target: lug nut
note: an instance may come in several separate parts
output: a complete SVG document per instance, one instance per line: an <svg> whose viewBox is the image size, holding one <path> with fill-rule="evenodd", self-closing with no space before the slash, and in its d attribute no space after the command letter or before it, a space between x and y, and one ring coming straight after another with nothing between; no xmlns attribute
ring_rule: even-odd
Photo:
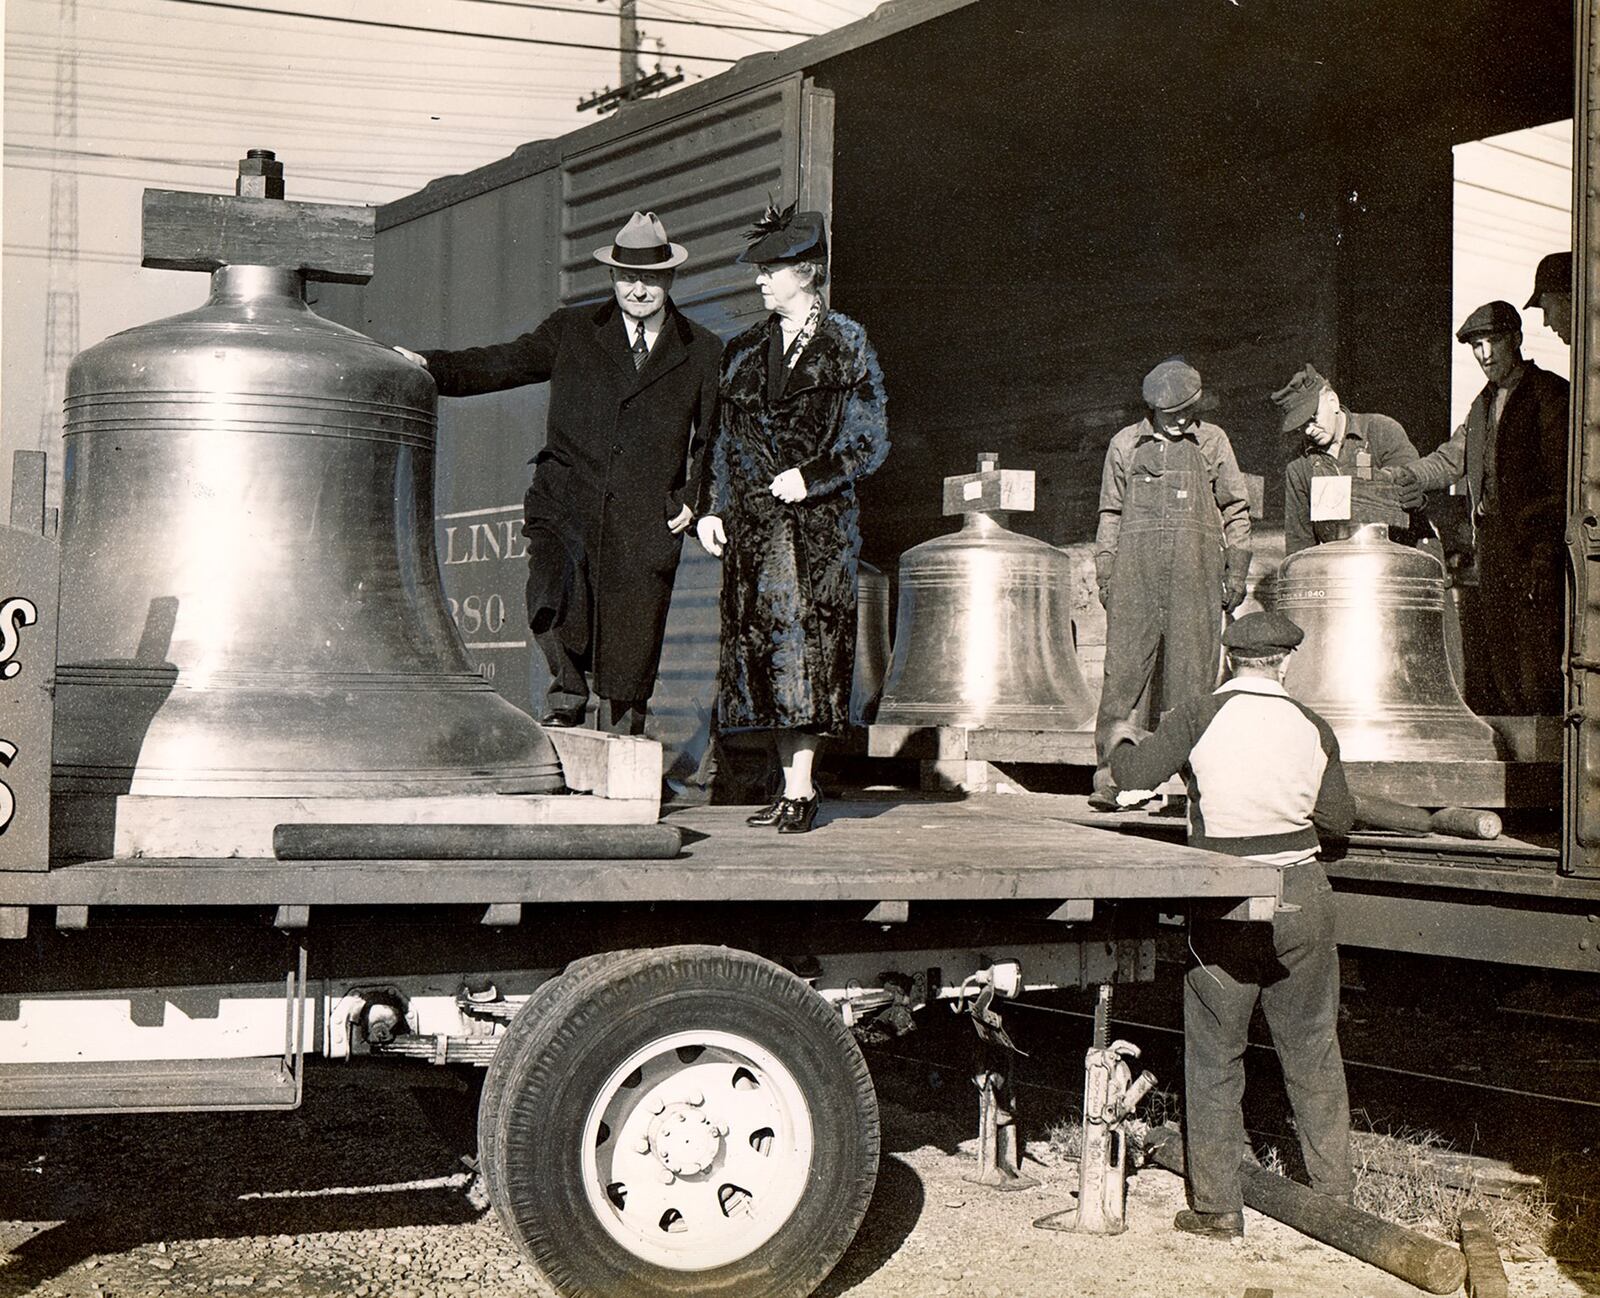
<svg viewBox="0 0 1600 1298"><path fill-rule="evenodd" d="M637 1153L644 1155L651 1153L651 1143L648 1137L642 1137L634 1143L634 1148Z"/></svg>
<svg viewBox="0 0 1600 1298"><path fill-rule="evenodd" d="M649 1102L648 1108L650 1113L658 1115L663 1112L666 1106L664 1101L657 1096Z"/></svg>
<svg viewBox="0 0 1600 1298"><path fill-rule="evenodd" d="M704 1103L704 1097L702 1092L696 1088L688 1092L685 1098L687 1104L693 1106L697 1106Z"/></svg>

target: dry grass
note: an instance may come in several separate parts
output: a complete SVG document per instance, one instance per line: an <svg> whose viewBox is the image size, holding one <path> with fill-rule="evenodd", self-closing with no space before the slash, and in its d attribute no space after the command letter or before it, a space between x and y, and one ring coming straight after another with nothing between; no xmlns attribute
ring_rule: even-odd
<svg viewBox="0 0 1600 1298"><path fill-rule="evenodd" d="M1372 1214L1442 1240L1457 1241L1460 1214L1469 1207L1486 1213L1502 1251L1509 1256L1530 1256L1550 1248L1557 1222L1555 1209L1543 1188L1519 1189L1508 1195L1491 1193L1471 1175L1445 1157L1452 1152L1443 1140L1430 1131L1405 1129L1389 1133L1370 1131L1352 1133L1352 1155L1355 1178L1354 1205Z"/></svg>

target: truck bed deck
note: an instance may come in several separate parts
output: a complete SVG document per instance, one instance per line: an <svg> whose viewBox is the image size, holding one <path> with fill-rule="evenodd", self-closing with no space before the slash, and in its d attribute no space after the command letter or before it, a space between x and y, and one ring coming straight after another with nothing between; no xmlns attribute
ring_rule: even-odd
<svg viewBox="0 0 1600 1298"><path fill-rule="evenodd" d="M286 862L274 859L120 858L83 861L39 873L0 872L0 907L174 906L507 903L805 900L809 901L1048 900L1231 898L1250 903L1249 914L1265 917L1280 894L1279 868L1036 815L1013 798L981 796L957 801L868 797L825 801L816 832L785 836L744 825L748 807L724 806L669 809L664 820L684 830L684 850L673 860L343 860Z"/></svg>

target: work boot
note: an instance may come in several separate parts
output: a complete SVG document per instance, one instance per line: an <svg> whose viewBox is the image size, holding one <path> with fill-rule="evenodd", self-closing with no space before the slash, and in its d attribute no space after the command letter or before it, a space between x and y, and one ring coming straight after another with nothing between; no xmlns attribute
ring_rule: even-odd
<svg viewBox="0 0 1600 1298"><path fill-rule="evenodd" d="M1089 808L1098 811L1119 811L1117 800L1117 789L1109 768L1105 766L1100 766L1095 769L1093 777L1093 788L1088 800Z"/></svg>
<svg viewBox="0 0 1600 1298"><path fill-rule="evenodd" d="M1173 1225L1178 1231L1206 1238L1222 1240L1241 1239L1244 1233L1243 1212L1207 1213L1185 1208L1176 1214Z"/></svg>

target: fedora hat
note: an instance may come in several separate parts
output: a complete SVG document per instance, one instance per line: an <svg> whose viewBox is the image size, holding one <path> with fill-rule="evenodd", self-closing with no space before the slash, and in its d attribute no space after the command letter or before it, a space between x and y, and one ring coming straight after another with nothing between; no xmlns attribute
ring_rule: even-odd
<svg viewBox="0 0 1600 1298"><path fill-rule="evenodd" d="M636 211L615 237L612 245L594 250L594 258L603 264L624 269L646 269L661 270L674 268L686 262L689 255L685 247L669 241L663 224L655 214Z"/></svg>

